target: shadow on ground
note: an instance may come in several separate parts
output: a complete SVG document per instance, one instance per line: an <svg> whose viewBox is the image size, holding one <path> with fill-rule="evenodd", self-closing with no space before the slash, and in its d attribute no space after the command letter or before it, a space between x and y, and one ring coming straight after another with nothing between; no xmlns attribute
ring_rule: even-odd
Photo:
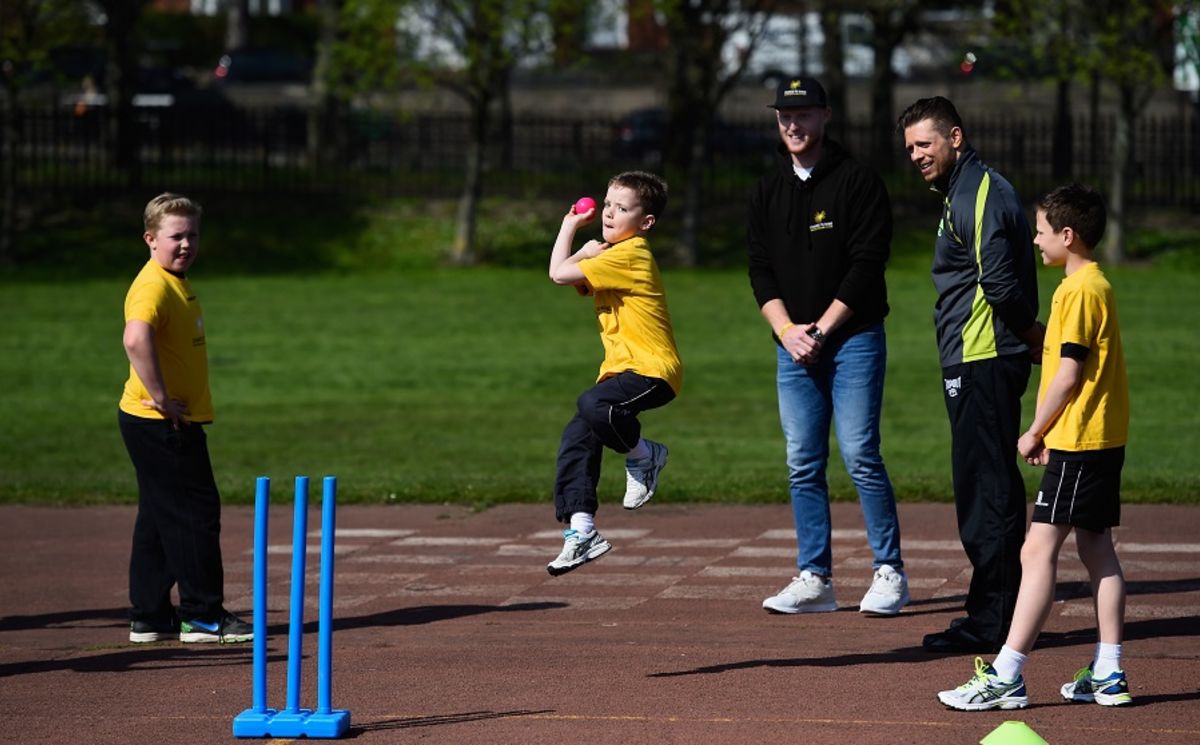
<svg viewBox="0 0 1200 745"><path fill-rule="evenodd" d="M544 710L483 711L449 714L399 718L353 725L350 731L352 735L357 732L364 732L407 729L494 720L538 715L551 714L555 710L548 709Z"/></svg>
<svg viewBox="0 0 1200 745"><path fill-rule="evenodd" d="M647 674L648 678L667 678L696 675L709 675L756 668L833 667L901 662L906 663L920 663L938 660L951 655L927 652L920 645L872 653L859 653L819 657L745 660L676 671L669 671ZM1125 640L1177 637L1200 637L1200 616L1135 621L1125 623ZM1096 642L1095 628L1087 628L1076 631L1050 634L1044 633L1039 637L1036 649L1085 645L1089 647Z"/></svg>

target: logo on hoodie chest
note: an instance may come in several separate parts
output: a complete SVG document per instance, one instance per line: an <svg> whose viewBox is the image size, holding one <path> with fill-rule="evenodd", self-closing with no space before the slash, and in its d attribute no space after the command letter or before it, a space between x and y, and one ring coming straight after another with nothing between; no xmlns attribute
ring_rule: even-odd
<svg viewBox="0 0 1200 745"><path fill-rule="evenodd" d="M826 210L819 210L814 213L812 222L809 227L811 234L820 231L834 228L833 221L829 219Z"/></svg>

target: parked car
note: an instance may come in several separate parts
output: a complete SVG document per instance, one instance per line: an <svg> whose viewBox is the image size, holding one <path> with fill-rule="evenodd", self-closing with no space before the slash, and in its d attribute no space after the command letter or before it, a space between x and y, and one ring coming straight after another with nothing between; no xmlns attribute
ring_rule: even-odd
<svg viewBox="0 0 1200 745"><path fill-rule="evenodd" d="M214 80L223 83L297 83L306 84L311 81L313 60L306 55L282 50L245 48L238 50L225 52L218 61L213 72Z"/></svg>
<svg viewBox="0 0 1200 745"><path fill-rule="evenodd" d="M617 121L614 136L616 157L627 160L634 160L647 164L656 164L660 162L672 136L667 127L667 113L665 109L657 107L634 110ZM774 129L764 126L730 123L716 117L710 139L710 153L723 156L759 158L770 152L776 140Z"/></svg>

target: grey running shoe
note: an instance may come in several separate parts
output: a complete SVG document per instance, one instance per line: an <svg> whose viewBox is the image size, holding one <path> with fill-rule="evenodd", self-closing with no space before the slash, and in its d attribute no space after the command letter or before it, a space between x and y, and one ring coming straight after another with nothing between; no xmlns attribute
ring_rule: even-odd
<svg viewBox="0 0 1200 745"><path fill-rule="evenodd" d="M656 489L659 474L666 464L668 455L668 450L665 445L649 440L644 440L651 456L638 460L626 460L627 483L623 503L624 508L630 510L638 509L653 497Z"/></svg>
<svg viewBox="0 0 1200 745"><path fill-rule="evenodd" d="M1093 677L1090 664L1076 673L1072 682L1063 685L1060 691L1066 700L1078 702L1093 702L1106 706L1117 706L1130 704L1134 702L1129 692L1125 672L1117 670L1104 679L1100 680Z"/></svg>
<svg viewBox="0 0 1200 745"><path fill-rule="evenodd" d="M954 689L938 692L938 698L945 706L964 711L979 711L995 709L1005 710L1027 708L1028 702L1025 684L1021 675L1012 681L1004 681L998 677L992 665L984 663L983 658L975 657L975 675L966 683Z"/></svg>
<svg viewBox="0 0 1200 745"><path fill-rule="evenodd" d="M553 576L559 576L580 566L587 562L599 557L610 550L612 546L595 530L583 535L572 529L566 529L564 533L564 546L558 557L547 565L547 571Z"/></svg>

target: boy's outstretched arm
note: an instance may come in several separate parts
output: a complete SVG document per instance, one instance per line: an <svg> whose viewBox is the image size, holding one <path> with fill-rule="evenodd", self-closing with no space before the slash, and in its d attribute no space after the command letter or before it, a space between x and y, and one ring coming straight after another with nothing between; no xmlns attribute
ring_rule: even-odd
<svg viewBox="0 0 1200 745"><path fill-rule="evenodd" d="M1078 390L1083 374L1083 361L1068 357L1063 357L1055 375L1037 405L1034 419L1029 428L1018 440L1018 450L1030 465L1045 465L1048 461L1048 453L1043 442L1043 437Z"/></svg>
<svg viewBox="0 0 1200 745"><path fill-rule="evenodd" d="M590 222L596 213L594 208L581 215L575 213L573 206L563 219L562 225L552 249L549 265L549 278L558 285L577 285L587 280L578 264L579 260L597 255L609 246L595 240L587 242L576 254L571 254L571 246L578 228Z"/></svg>

